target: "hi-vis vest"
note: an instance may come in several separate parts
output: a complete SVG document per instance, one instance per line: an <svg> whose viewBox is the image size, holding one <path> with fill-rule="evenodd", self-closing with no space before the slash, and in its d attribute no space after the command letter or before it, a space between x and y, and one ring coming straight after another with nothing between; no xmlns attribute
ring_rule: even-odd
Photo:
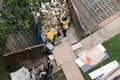
<svg viewBox="0 0 120 80"><path fill-rule="evenodd" d="M60 19L61 24L62 22L63 28L64 29L68 29L68 18L66 21L62 21L62 19Z"/></svg>
<svg viewBox="0 0 120 80"><path fill-rule="evenodd" d="M50 31L50 32L47 33L47 38L52 41L54 37L55 34L56 36L57 32L53 27Z"/></svg>

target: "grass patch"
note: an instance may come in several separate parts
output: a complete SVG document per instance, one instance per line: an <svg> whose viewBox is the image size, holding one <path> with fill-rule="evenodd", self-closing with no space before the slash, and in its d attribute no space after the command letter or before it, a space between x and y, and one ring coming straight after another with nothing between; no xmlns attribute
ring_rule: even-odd
<svg viewBox="0 0 120 80"><path fill-rule="evenodd" d="M120 38L120 34L117 35L109 40L103 43L104 47L107 49L107 53L111 56L110 57L106 62L110 62L114 60L118 60L116 61L120 62L120 53L119 55L120 51L120 42L119 44Z"/></svg>
<svg viewBox="0 0 120 80"><path fill-rule="evenodd" d="M119 44L120 38L120 34L119 34L114 37L110 39L109 40L104 42L103 45L106 49L108 54L110 57L106 60L102 62L102 65L108 64L110 62L114 60L118 60L116 61L120 62L120 42ZM100 67L101 67L99 63L98 65L89 71L85 73L82 72L83 76L85 79L86 80L91 80L89 76L88 75L89 73L99 68Z"/></svg>

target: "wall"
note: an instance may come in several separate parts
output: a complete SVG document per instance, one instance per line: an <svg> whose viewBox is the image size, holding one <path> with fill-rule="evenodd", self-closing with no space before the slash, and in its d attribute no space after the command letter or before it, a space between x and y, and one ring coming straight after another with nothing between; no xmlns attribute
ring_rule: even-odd
<svg viewBox="0 0 120 80"><path fill-rule="evenodd" d="M34 59L32 58L36 59L34 58L38 58L42 56L43 56L44 46L45 45L35 45L37 46L30 47L16 52L3 55L3 62L4 66L10 65L16 63L18 63L25 60Z"/></svg>
<svg viewBox="0 0 120 80"><path fill-rule="evenodd" d="M73 6L75 5L73 5L71 0L68 1L68 2L70 6L70 13L73 24L77 35L80 41L83 37L83 31L81 25L79 21L79 19L75 10Z"/></svg>

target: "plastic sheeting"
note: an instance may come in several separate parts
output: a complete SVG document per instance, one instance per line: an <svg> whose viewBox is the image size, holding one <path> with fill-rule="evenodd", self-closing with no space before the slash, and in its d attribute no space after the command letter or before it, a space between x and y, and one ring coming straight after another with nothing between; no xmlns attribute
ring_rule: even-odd
<svg viewBox="0 0 120 80"><path fill-rule="evenodd" d="M29 70L24 67L22 67L22 68L15 72L13 72L10 74L11 80L28 80L30 77L30 72L28 71Z"/></svg>

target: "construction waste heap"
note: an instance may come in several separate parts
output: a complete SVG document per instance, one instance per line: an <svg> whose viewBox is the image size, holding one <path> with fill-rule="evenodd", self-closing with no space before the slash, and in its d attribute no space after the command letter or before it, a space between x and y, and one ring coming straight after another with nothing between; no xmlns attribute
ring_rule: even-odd
<svg viewBox="0 0 120 80"><path fill-rule="evenodd" d="M59 20L59 19L63 17L67 17L70 23L71 16L70 18L70 13L68 4L66 0L65 0L62 2L54 0L55 1L51 0L51 2L49 2L41 3L41 5L39 11L41 12L33 12L34 16L35 16L35 20L38 21L38 17L41 17L42 19L42 30L41 31L44 39L46 40L46 34L50 31L51 27L52 29L53 27L58 29L60 33L62 28Z"/></svg>

